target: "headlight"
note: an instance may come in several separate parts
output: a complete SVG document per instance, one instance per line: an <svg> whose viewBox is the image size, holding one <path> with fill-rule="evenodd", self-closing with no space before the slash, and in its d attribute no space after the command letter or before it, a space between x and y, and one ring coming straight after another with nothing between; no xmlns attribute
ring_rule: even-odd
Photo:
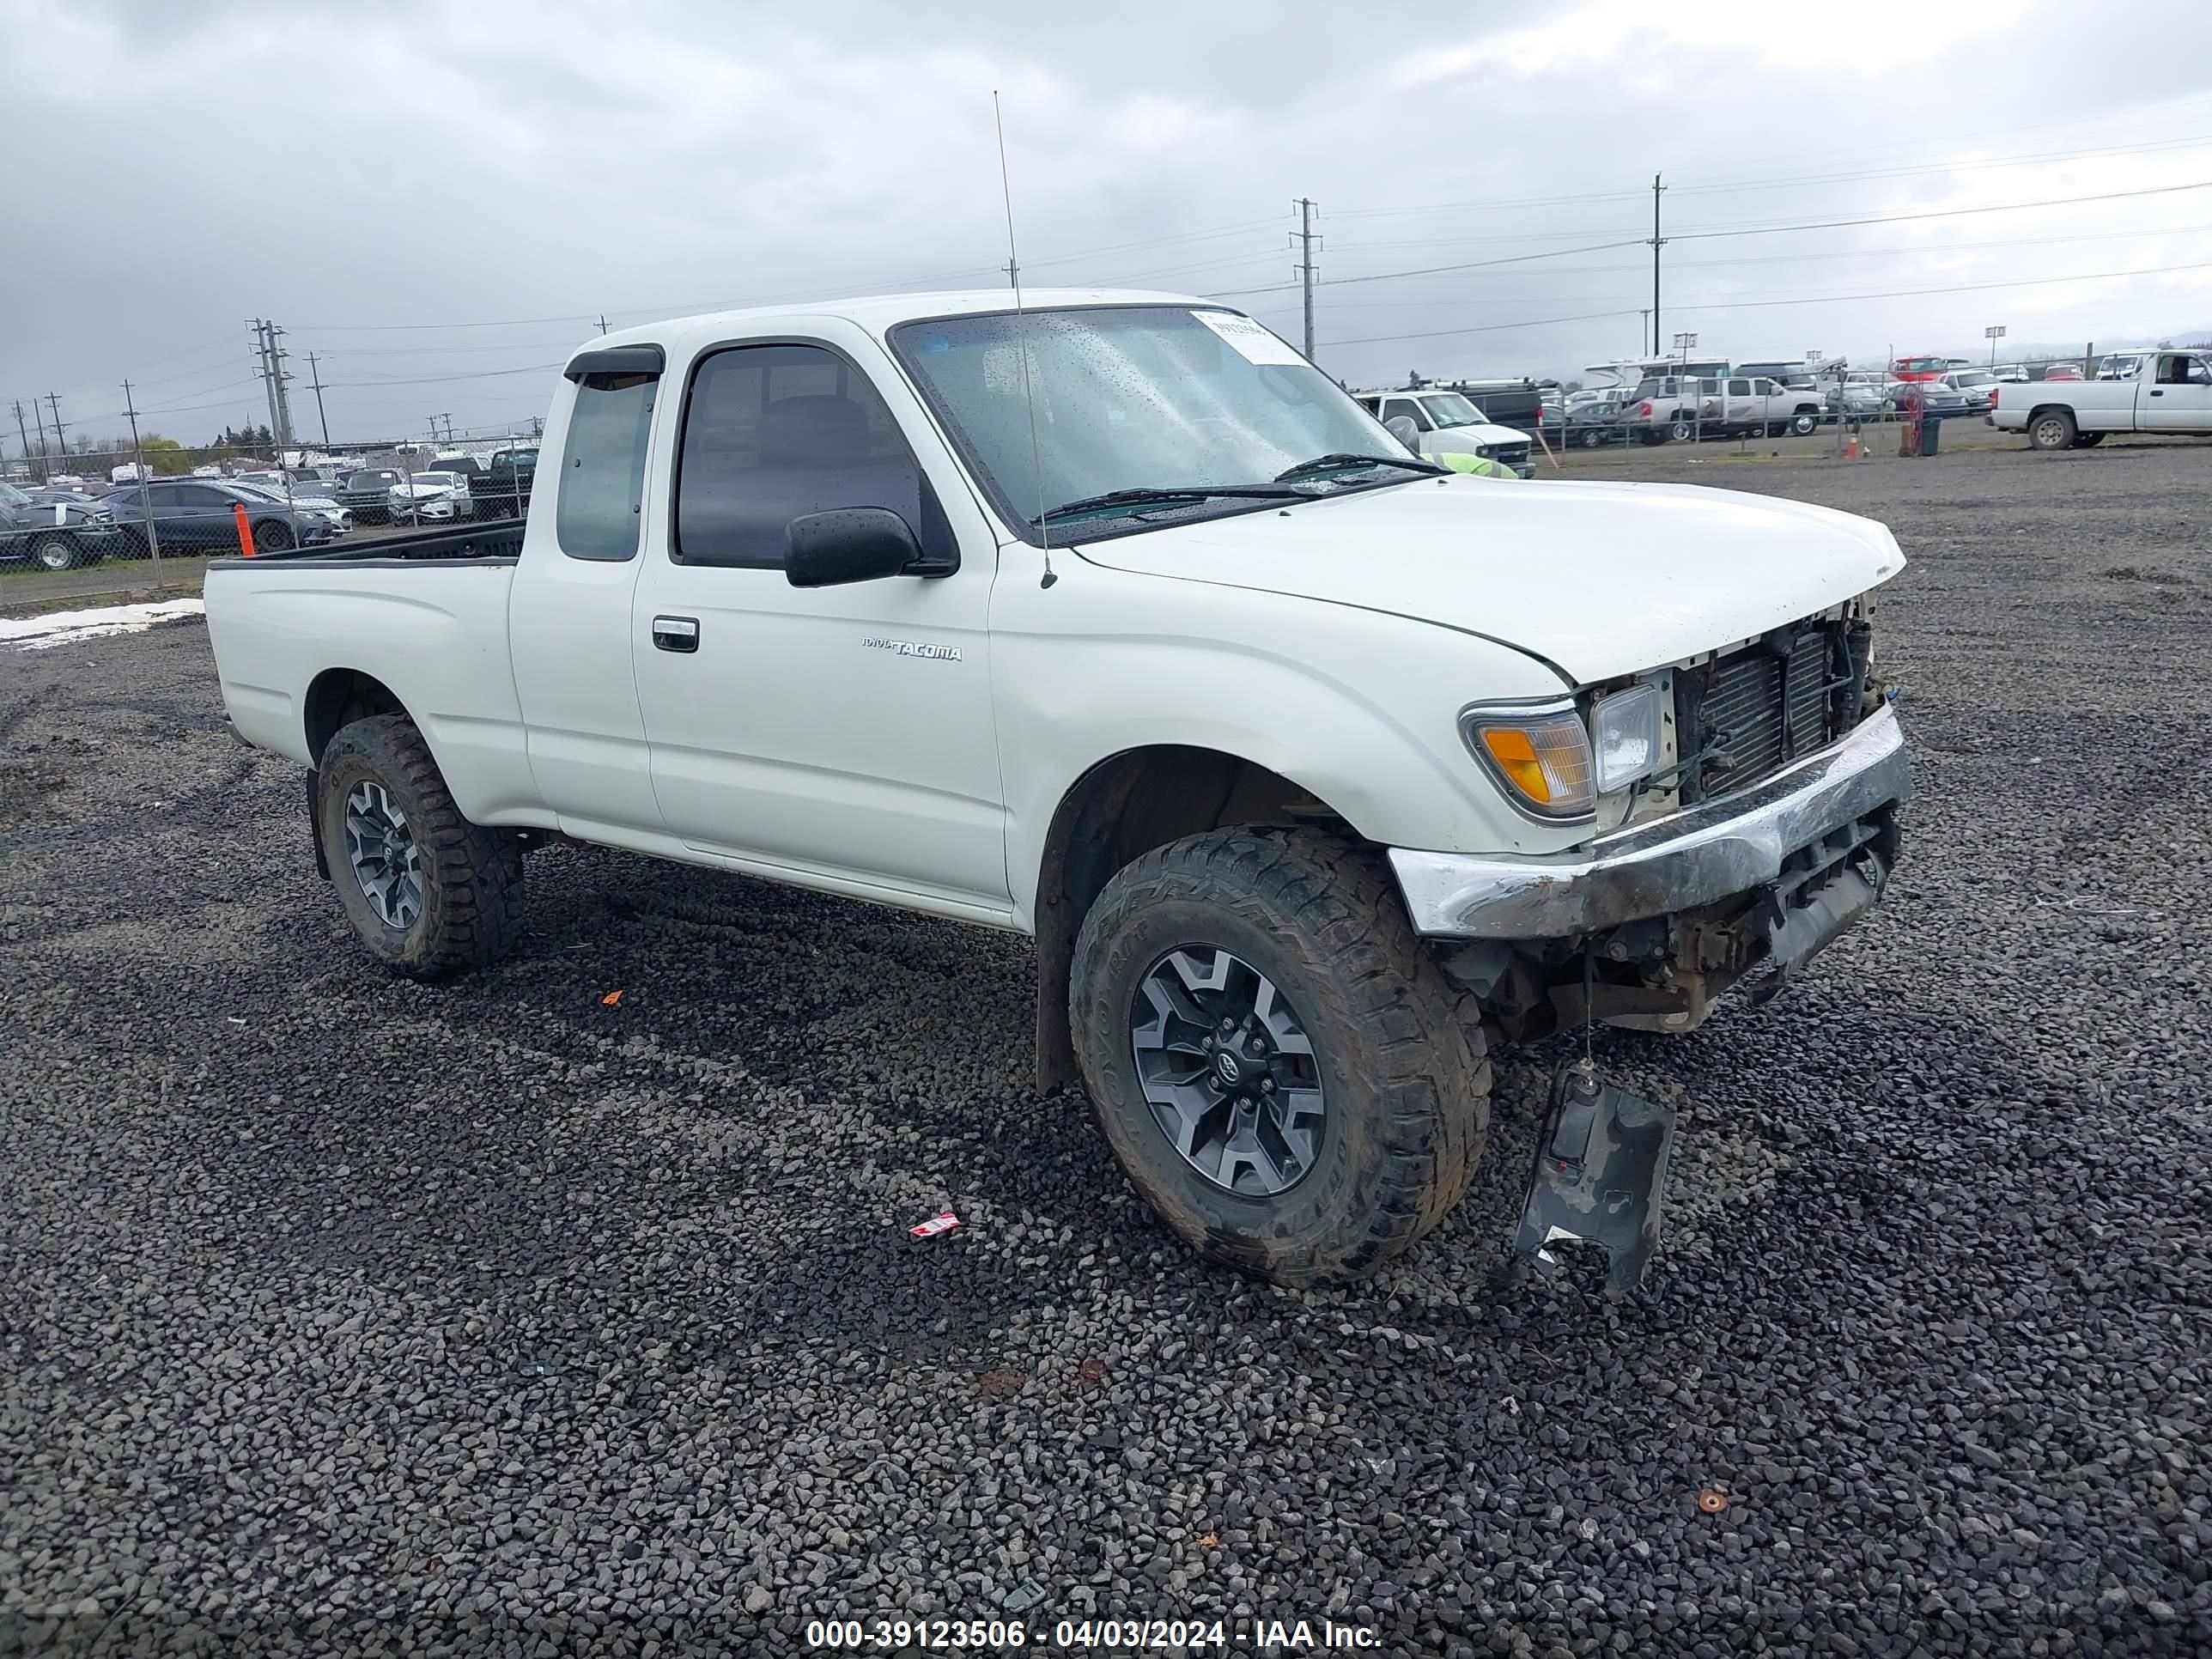
<svg viewBox="0 0 2212 1659"><path fill-rule="evenodd" d="M1591 746L1580 717L1571 708L1538 712L1476 708L1462 713L1460 729L1468 745L1521 808L1545 818L1571 819L1589 816L1595 806Z"/></svg>
<svg viewBox="0 0 2212 1659"><path fill-rule="evenodd" d="M1609 793L1652 773L1657 764L1661 744L1661 709L1658 687L1646 684L1615 694L1597 702L1591 714L1590 740L1595 759L1595 788L1600 794Z"/></svg>

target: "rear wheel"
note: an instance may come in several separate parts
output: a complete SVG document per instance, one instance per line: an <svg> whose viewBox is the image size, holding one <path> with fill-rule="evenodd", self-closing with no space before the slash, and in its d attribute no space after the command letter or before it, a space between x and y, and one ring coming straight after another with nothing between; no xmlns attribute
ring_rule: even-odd
<svg viewBox="0 0 2212 1659"><path fill-rule="evenodd" d="M75 568L82 562L79 550L72 539L60 536L49 536L34 544L33 557L40 567L50 572L63 572Z"/></svg>
<svg viewBox="0 0 2212 1659"><path fill-rule="evenodd" d="M2040 451L2056 451L2071 447L2079 434L2075 421L2070 412L2063 410L2047 410L2034 416L2027 427L2031 447Z"/></svg>
<svg viewBox="0 0 2212 1659"><path fill-rule="evenodd" d="M1113 878L1083 923L1073 960L1069 1006L1080 1067L1103 1131L1134 1187L1182 1239L1216 1261L1282 1285L1302 1285L1355 1279L1377 1269L1438 1223L1462 1194L1486 1134L1490 1069L1479 1023L1461 1019L1456 995L1411 929L1394 884L1368 849L1319 831L1247 827L1212 831L1154 850Z"/></svg>
<svg viewBox="0 0 2212 1659"><path fill-rule="evenodd" d="M1603 440L1602 433L1595 428L1582 434L1578 441L1581 447L1587 448L1595 448L1601 446Z"/></svg>
<svg viewBox="0 0 2212 1659"><path fill-rule="evenodd" d="M1678 442L1690 442L1697 434L1692 422L1678 419L1670 423L1667 434L1669 441Z"/></svg>
<svg viewBox="0 0 2212 1659"><path fill-rule="evenodd" d="M394 972L421 980L441 980L486 963L505 951L517 931L522 871L520 849L513 837L467 821L458 810L418 730L405 715L386 714L343 726L324 750L315 778L315 828L345 914L372 955Z"/></svg>

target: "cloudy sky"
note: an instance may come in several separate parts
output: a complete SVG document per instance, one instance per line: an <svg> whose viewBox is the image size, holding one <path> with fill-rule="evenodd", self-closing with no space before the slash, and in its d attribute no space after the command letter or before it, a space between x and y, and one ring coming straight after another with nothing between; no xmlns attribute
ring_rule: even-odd
<svg viewBox="0 0 2212 1659"><path fill-rule="evenodd" d="M2188 0L1855 0L1787 5L1767 0L1465 0L1418 9L1215 0L745 6L732 0L544 0L455 5L271 0L0 0L0 194L11 252L0 264L0 428L16 453L10 404L57 392L71 434L118 433L125 377L155 430L198 442L224 424L264 418L245 319L269 316L288 330L295 422L315 431L307 353L315 353L334 439L422 433L433 415L493 431L543 408L553 366L605 316L617 325L737 304L886 289L997 285L1006 255L990 99L1001 91L1025 280L1146 286L1220 295L1297 340L1292 198L1318 204L1317 360L1357 384L1425 374L1559 374L1640 350L1649 304L1651 175L1666 181L1663 328L1735 360L1928 349L1980 356L1985 324L2008 326L2007 349L2212 331L2212 6Z"/></svg>

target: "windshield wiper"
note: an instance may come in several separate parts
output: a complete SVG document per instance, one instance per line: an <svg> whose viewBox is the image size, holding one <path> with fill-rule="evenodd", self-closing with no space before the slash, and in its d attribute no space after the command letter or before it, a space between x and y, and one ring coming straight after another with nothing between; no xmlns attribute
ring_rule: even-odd
<svg viewBox="0 0 2212 1659"><path fill-rule="evenodd" d="M1306 492L1270 485L1233 486L1197 486L1170 488L1139 487L1118 489L1062 503L1031 518L1030 523L1040 526L1065 516L1122 506L1190 504L1217 497L1272 499L1301 498Z"/></svg>
<svg viewBox="0 0 2212 1659"><path fill-rule="evenodd" d="M1285 483L1328 471L1387 466L1395 466L1429 475L1443 474L1450 470L1431 461L1407 457L1380 456L1336 452L1300 463L1277 475L1276 483Z"/></svg>

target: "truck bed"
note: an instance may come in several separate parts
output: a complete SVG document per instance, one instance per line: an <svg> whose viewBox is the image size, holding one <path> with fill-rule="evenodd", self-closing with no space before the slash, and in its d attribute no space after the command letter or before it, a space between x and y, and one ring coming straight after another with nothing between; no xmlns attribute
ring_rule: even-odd
<svg viewBox="0 0 2212 1659"><path fill-rule="evenodd" d="M483 526L464 524L347 546L324 546L210 561L211 567L283 565L288 568L340 567L349 570L383 566L514 564L520 556L525 527L523 520L506 520Z"/></svg>

